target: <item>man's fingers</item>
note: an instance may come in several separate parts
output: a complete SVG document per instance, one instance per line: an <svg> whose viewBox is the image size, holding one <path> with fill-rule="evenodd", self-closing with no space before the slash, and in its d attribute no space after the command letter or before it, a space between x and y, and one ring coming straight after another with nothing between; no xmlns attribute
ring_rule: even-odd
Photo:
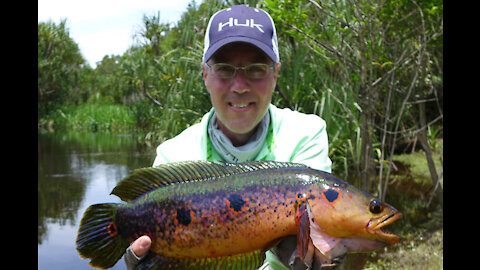
<svg viewBox="0 0 480 270"><path fill-rule="evenodd" d="M141 257L146 254L147 254L150 248L151 244L151 239L147 236L145 235L140 237L132 243L132 250L135 254L136 256Z"/></svg>

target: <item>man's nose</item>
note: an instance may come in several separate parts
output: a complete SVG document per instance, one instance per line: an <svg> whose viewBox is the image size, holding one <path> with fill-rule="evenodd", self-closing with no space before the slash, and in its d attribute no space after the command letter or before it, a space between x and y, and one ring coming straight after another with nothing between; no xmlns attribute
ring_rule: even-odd
<svg viewBox="0 0 480 270"><path fill-rule="evenodd" d="M248 83L248 79L246 76L244 71L240 69L239 68L236 72L235 76L232 78L233 80L232 90L237 93L242 94L249 91Z"/></svg>

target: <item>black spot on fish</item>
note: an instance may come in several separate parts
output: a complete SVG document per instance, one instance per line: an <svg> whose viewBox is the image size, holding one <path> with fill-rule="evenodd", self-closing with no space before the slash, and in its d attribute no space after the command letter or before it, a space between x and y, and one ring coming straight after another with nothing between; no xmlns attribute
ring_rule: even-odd
<svg viewBox="0 0 480 270"><path fill-rule="evenodd" d="M231 194L228 199L230 203L230 207L233 208L234 211L237 212L241 211L242 207L245 205L246 201L240 195L236 194Z"/></svg>
<svg viewBox="0 0 480 270"><path fill-rule="evenodd" d="M108 233L112 236L115 236L117 233L118 232L116 227L115 223L111 222L107 227L107 229Z"/></svg>
<svg viewBox="0 0 480 270"><path fill-rule="evenodd" d="M181 209L177 209L177 213L176 218L180 224L187 226L191 223L191 218L190 211L183 208L179 208Z"/></svg>
<svg viewBox="0 0 480 270"><path fill-rule="evenodd" d="M339 192L334 189L331 188L327 190L322 193L324 194L326 199L331 203L338 199L339 195Z"/></svg>

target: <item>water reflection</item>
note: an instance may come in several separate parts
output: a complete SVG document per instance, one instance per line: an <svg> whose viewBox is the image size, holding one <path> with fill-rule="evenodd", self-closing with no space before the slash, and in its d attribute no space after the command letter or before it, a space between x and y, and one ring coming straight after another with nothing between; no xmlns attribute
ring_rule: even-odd
<svg viewBox="0 0 480 270"><path fill-rule="evenodd" d="M71 132L56 134L39 134L38 140L38 269L88 269L88 260L80 259L75 248L75 241L78 227L84 211L90 204L109 202L120 202L119 198L109 194L119 180L123 178L133 169L142 167L151 166L155 153L153 149L137 142L136 137L113 134L82 133ZM112 269L125 269L123 261Z"/></svg>

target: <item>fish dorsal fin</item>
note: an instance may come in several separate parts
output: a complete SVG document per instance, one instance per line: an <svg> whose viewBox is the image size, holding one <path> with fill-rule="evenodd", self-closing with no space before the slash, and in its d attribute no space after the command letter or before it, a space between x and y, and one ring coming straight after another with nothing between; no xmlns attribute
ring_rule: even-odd
<svg viewBox="0 0 480 270"><path fill-rule="evenodd" d="M118 183L111 193L119 197L124 201L131 201L144 194L154 190L160 187L173 184L200 181L207 181L227 177L232 175L268 169L295 167L307 167L301 164L285 162L263 161L256 161L241 163L216 163L205 161L185 161L163 164L156 167L151 167L136 169L129 175Z"/></svg>
<svg viewBox="0 0 480 270"><path fill-rule="evenodd" d="M299 167L300 168L310 168L304 164L288 162L268 161L248 161L250 162L236 163L223 163L234 173L244 173L248 172L264 170L268 169L289 168Z"/></svg>
<svg viewBox="0 0 480 270"><path fill-rule="evenodd" d="M130 201L144 194L163 186L167 186L172 184L183 183L193 181L202 181L219 177L224 177L230 173L228 168L220 164L204 161L188 161L184 162L179 162L163 164L159 166L136 169L125 178L118 183L111 193L118 196L124 201Z"/></svg>

